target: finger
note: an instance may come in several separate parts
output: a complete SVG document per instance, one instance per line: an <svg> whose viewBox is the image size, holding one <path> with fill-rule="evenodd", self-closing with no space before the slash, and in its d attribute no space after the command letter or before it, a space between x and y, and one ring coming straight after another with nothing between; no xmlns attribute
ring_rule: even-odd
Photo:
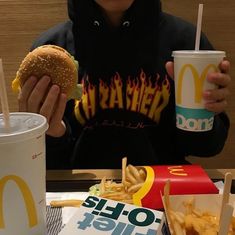
<svg viewBox="0 0 235 235"><path fill-rule="evenodd" d="M231 78L229 74L219 73L210 73L207 78L209 82L210 82L222 87L226 87L230 84L231 80Z"/></svg>
<svg viewBox="0 0 235 235"><path fill-rule="evenodd" d="M48 90L49 82L50 84L50 78L47 76L43 76L38 82L31 93L31 94L28 100L28 110L31 112L39 112L40 108L41 105Z"/></svg>
<svg viewBox="0 0 235 235"><path fill-rule="evenodd" d="M166 69L169 76L173 79L174 79L174 63L170 61L168 61L165 66Z"/></svg>
<svg viewBox="0 0 235 235"><path fill-rule="evenodd" d="M40 114L46 117L48 122L49 123L54 110L54 108L57 102L60 91L60 89L57 85L53 85L50 89L44 102L40 110Z"/></svg>
<svg viewBox="0 0 235 235"><path fill-rule="evenodd" d="M62 119L64 115L65 107L66 109L67 98L66 94L62 93L63 94L60 94L58 102L58 105L53 116L53 121L56 122L61 122Z"/></svg>
<svg viewBox="0 0 235 235"><path fill-rule="evenodd" d="M36 77L32 76L33 77L29 77L24 84L18 96L19 110L20 111L22 112L27 111L27 102L29 97L37 82L38 81Z"/></svg>
<svg viewBox="0 0 235 235"><path fill-rule="evenodd" d="M66 130L66 127L63 121L62 120L64 113L66 105L67 100L67 96L65 94L61 94L58 101L57 106L55 106L54 112L52 116L49 124L49 128L47 132L48 135L55 137L59 137L63 136Z"/></svg>
<svg viewBox="0 0 235 235"><path fill-rule="evenodd" d="M219 88L221 89L209 90L204 92L203 95L204 99L207 100L211 100L218 101L226 99L229 95L230 93L228 89L226 88Z"/></svg>
<svg viewBox="0 0 235 235"><path fill-rule="evenodd" d="M220 63L219 67L222 73L229 73L230 69L230 62L226 60L224 60Z"/></svg>
<svg viewBox="0 0 235 235"><path fill-rule="evenodd" d="M227 102L226 100L222 100L222 101L211 103L206 103L205 106L207 110L212 112L219 113L223 112L225 111L227 106Z"/></svg>

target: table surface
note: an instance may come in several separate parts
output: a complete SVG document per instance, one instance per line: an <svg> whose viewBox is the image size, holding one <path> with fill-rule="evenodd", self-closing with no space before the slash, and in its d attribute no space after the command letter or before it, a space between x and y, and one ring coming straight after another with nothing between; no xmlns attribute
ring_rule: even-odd
<svg viewBox="0 0 235 235"><path fill-rule="evenodd" d="M89 169L79 170L73 169L75 170L47 170L47 192L72 192L76 191L81 192L87 192L90 186L95 185L93 184L100 183L101 178L105 177L112 180L119 181L121 180L121 169ZM233 176L233 181L231 191L233 193L235 193L235 169L204 169L208 175L213 181L222 180L224 179L224 175L228 172L231 172Z"/></svg>

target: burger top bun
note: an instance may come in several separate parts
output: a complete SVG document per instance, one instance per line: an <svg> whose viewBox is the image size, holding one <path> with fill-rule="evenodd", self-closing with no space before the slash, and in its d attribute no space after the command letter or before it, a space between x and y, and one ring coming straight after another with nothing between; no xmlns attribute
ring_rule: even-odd
<svg viewBox="0 0 235 235"><path fill-rule="evenodd" d="M49 76L51 79L51 83L58 85L63 93L67 94L67 98L72 98L73 94L77 88L78 78L78 64L70 54L64 49L58 46L52 45L44 45L35 49L31 52L26 55L21 64L16 74L16 77L12 83L13 90L18 90L22 87L26 80L33 76L40 78L45 75Z"/></svg>

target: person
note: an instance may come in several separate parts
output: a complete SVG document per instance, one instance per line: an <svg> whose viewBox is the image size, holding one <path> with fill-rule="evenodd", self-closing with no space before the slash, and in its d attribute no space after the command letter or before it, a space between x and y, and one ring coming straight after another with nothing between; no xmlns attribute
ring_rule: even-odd
<svg viewBox="0 0 235 235"><path fill-rule="evenodd" d="M19 111L28 111L42 114L47 118L49 125L47 132L47 169L85 168L121 168L121 158L127 156L129 162L135 165L179 164L187 164L187 156L192 155L202 157L214 156L222 150L228 134L229 126L229 119L225 112L229 90L228 86L231 79L229 73L230 66L229 61L225 60L219 66L221 71L216 73L210 73L207 78L210 82L218 85L218 89L205 91L202 96L207 101L205 105L208 110L216 113L212 130L205 132L187 132L176 128L172 51L194 49L195 33L195 26L179 18L162 11L160 0L68 0L69 20L57 25L43 33L34 43L31 49L46 44L53 44L63 47L73 55L79 63L79 81L83 86L83 94L81 99L67 101L66 94L61 94L59 86L50 84L50 79L47 75L40 79L33 76L25 82L19 96ZM206 36L202 34L200 44L200 49L214 50Z"/></svg>

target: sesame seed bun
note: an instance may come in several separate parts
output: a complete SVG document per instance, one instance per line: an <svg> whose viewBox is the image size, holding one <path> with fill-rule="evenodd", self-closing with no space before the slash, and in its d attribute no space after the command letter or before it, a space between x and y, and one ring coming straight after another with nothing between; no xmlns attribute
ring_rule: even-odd
<svg viewBox="0 0 235 235"><path fill-rule="evenodd" d="M64 49L58 46L52 45L44 45L35 49L31 52L26 55L21 64L16 74L16 77L12 84L13 90L17 90L21 88L27 79L33 76L40 78L45 75L49 76L51 79L51 83L58 85L63 93L67 94L68 98L70 97L77 85L78 79L78 66L76 62L72 56Z"/></svg>

